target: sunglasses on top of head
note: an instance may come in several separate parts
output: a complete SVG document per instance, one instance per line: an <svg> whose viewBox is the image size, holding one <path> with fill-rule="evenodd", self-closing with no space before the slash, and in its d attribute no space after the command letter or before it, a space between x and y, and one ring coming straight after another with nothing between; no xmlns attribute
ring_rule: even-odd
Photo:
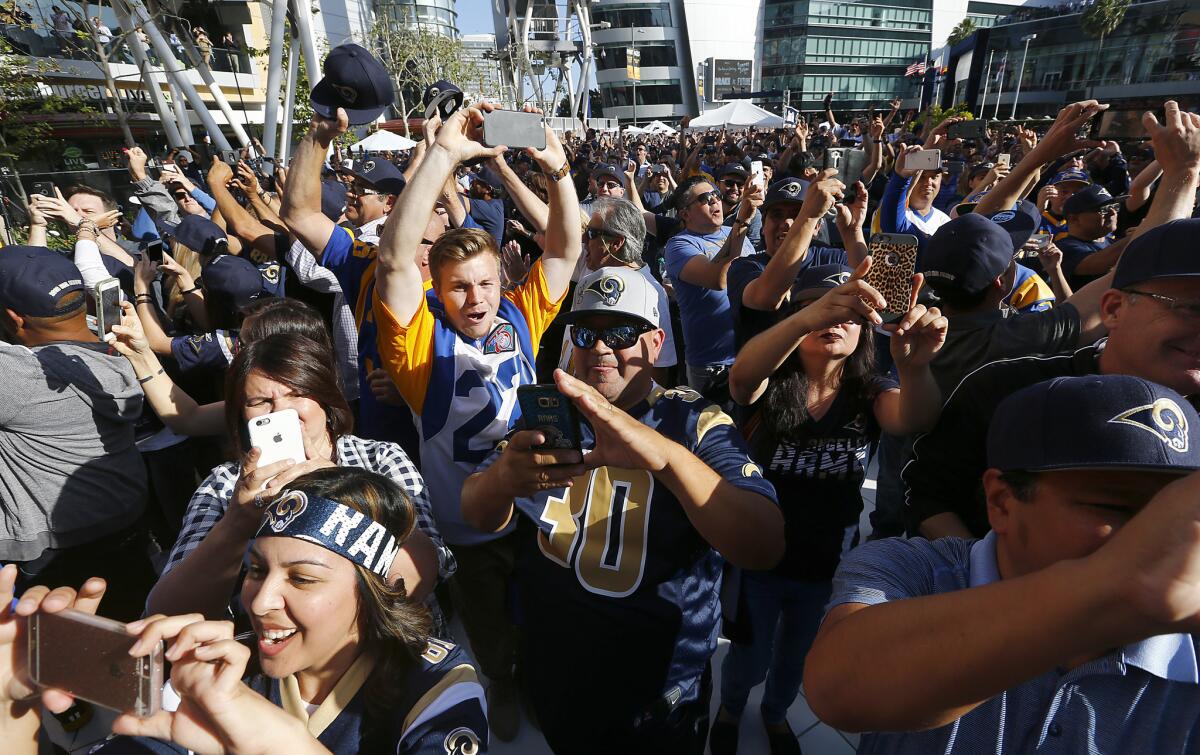
<svg viewBox="0 0 1200 755"><path fill-rule="evenodd" d="M629 348L637 342L641 335L653 329L648 324L626 323L600 329L578 324L571 325L571 339L574 345L581 349L590 349L594 347L597 341L602 340L611 350L621 350Z"/></svg>

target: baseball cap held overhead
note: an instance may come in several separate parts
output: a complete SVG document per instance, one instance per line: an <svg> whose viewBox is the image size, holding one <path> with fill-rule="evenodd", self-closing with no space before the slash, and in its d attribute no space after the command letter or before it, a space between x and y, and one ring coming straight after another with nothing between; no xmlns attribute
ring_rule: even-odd
<svg viewBox="0 0 1200 755"><path fill-rule="evenodd" d="M394 101L395 95L391 77L381 63L363 47L355 44L343 44L331 50L323 64L324 76L311 91L311 104L316 113L326 119L335 119L338 107L346 110L350 124L363 124L372 122Z"/></svg>
<svg viewBox="0 0 1200 755"><path fill-rule="evenodd" d="M20 315L35 317L53 317L64 314L83 303L82 298L76 302L67 302L68 295L85 289L79 270L72 262L61 254L43 247L14 245L0 248L0 309L9 309Z"/></svg>

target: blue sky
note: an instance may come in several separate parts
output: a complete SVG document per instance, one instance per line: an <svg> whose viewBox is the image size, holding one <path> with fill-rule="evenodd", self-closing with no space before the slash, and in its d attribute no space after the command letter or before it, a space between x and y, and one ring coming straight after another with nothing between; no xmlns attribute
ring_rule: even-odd
<svg viewBox="0 0 1200 755"><path fill-rule="evenodd" d="M460 32L464 34L487 33L493 33L494 30L489 0L457 0L458 23Z"/></svg>

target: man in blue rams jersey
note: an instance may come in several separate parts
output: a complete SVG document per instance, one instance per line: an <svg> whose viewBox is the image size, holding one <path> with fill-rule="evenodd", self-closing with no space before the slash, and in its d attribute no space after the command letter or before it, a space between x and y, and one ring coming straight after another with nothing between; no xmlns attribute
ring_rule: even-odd
<svg viewBox="0 0 1200 755"><path fill-rule="evenodd" d="M492 731L500 740L512 739L519 724L513 681L516 638L505 604L515 544L507 531L480 532L464 522L458 500L462 484L507 433L518 412L516 394L518 386L535 382L536 347L561 306L583 246L578 204L562 145L550 128L545 128L546 149L527 151L547 177L549 215L543 254L531 267L525 283L503 292L500 284L499 251L492 236L476 227L446 231L427 250L432 293L425 292L421 265L428 221L445 185L460 163L501 154L504 147L486 148L479 142L485 108L462 108L443 124L401 197L379 241L377 285L373 306L378 322L378 347L384 368L415 415L420 432L422 472L429 486L436 520L459 565L451 592L475 655L491 683L488 697Z"/></svg>
<svg viewBox="0 0 1200 755"><path fill-rule="evenodd" d="M554 374L559 391L573 402L586 422L580 426L585 453L537 450L547 436L539 429L519 430L463 485L463 516L482 532L497 532L519 519L516 588L523 681L548 743L558 753L702 753L705 741L711 685L708 662L716 647L722 557L745 568L771 568L783 553L783 524L773 489L751 458L730 418L691 389L666 390L652 382L652 366L663 341L656 294L643 275L625 268L601 268L579 281L584 293L569 315L574 351L571 376L559 370Z"/></svg>

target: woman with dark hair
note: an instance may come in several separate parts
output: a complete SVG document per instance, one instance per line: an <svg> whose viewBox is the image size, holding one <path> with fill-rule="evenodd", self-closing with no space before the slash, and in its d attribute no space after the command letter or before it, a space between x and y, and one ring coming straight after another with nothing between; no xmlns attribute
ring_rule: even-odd
<svg viewBox="0 0 1200 755"><path fill-rule="evenodd" d="M392 562L417 532L417 515L411 499L388 478L363 470L328 467L295 479L265 507L245 550L246 576L239 593L254 633L254 650L237 641L231 621L205 621L194 615L154 616L126 625L130 634L138 636L130 654L149 654L160 641L167 640L172 682L164 691L163 710L148 719L125 714L114 722L114 731L135 737L109 739L97 753L331 752L338 755L367 754L486 753L488 727L477 673L463 650L431 636L428 612L411 600L405 580L391 578ZM103 580L91 579L78 591L35 587L24 593L20 610L8 609L16 569L1 570L0 653L13 654L15 613L56 612L68 606L92 613L105 588ZM0 727L9 735L6 752L36 753L37 712L30 703L35 687L22 671L5 664L0 669L0 703ZM70 696L59 690L45 690L41 698L50 710L62 711L71 704ZM257 671L247 670L256 655Z"/></svg>
<svg viewBox="0 0 1200 755"><path fill-rule="evenodd" d="M799 751L785 717L801 686L804 661L831 593L833 575L843 553L858 543L858 522L863 506L860 493L869 447L877 441L881 431L898 434L928 430L936 421L942 401L928 364L944 342L948 323L938 310L915 303L922 279L917 275L906 313L897 323L882 326L891 333L891 352L899 374L900 385L874 370L874 340L864 326L882 325L883 297L862 279L871 265L870 257L855 271L841 264L811 266L801 273L792 291L793 313L745 344L730 371L730 395L745 410L740 426L756 459L765 465L764 477L776 486L784 512L786 551L778 567L768 572L742 572L737 626L749 625L731 646L722 670L721 707L709 734L712 755L736 753L738 723L751 689L767 677L761 710L773 754Z"/></svg>
<svg viewBox="0 0 1200 755"><path fill-rule="evenodd" d="M412 499L418 511L419 530L407 541L395 563L393 577L402 577L414 599L428 598L440 637L447 631L431 594L436 579L450 577L455 563L435 528L423 479L399 445L352 436L353 415L338 387L329 348L298 334L280 332L244 346L226 373L225 416L228 442L236 459L216 467L191 498L178 540L147 603L150 612L170 614L199 612L209 617L225 616L240 575L245 548L257 528L263 505L293 480L317 469L337 466L367 469L394 480ZM245 428L250 419L286 409L298 412L306 460L296 465L288 459L259 467L260 449L247 447Z"/></svg>

